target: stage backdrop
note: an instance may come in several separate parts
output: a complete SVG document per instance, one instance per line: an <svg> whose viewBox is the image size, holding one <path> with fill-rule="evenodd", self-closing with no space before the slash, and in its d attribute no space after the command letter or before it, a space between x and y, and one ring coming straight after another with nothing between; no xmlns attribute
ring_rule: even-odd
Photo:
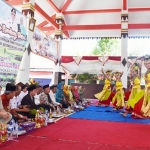
<svg viewBox="0 0 150 150"><path fill-rule="evenodd" d="M57 60L57 42L53 39L47 35L43 32L41 31L37 28L36 27L33 34L33 38L32 42L31 47L32 52L43 57L53 60L55 63Z"/></svg>
<svg viewBox="0 0 150 150"><path fill-rule="evenodd" d="M4 1L0 0L0 85L3 87L5 87L6 83L11 82L15 82L16 77L22 58L23 54L25 50L25 46L27 41L27 35L26 33L27 29L26 30L27 24L27 20L25 16L16 10L6 3Z"/></svg>

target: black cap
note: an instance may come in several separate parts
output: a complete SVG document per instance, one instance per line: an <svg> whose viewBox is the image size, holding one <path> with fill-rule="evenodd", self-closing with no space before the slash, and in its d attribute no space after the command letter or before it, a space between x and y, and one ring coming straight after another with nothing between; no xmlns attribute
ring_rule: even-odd
<svg viewBox="0 0 150 150"><path fill-rule="evenodd" d="M26 89L29 91L34 91L32 90L36 89L36 85L32 84Z"/></svg>
<svg viewBox="0 0 150 150"><path fill-rule="evenodd" d="M16 91L16 86L14 84L8 83L6 85L6 91L12 91L10 92L15 91Z"/></svg>
<svg viewBox="0 0 150 150"><path fill-rule="evenodd" d="M43 89L48 88L49 88L49 84L46 85L45 86L44 84Z"/></svg>

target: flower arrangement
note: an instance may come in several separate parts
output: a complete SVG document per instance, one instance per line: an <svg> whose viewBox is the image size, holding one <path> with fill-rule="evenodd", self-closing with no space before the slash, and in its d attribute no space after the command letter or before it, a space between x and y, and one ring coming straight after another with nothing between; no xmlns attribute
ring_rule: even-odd
<svg viewBox="0 0 150 150"><path fill-rule="evenodd" d="M28 82L29 85L33 84L37 86L38 85L41 83L35 81L35 79L31 78Z"/></svg>

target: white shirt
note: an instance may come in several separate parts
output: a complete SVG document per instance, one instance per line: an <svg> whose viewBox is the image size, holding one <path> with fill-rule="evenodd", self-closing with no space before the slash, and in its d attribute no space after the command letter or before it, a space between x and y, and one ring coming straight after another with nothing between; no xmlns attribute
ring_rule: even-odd
<svg viewBox="0 0 150 150"><path fill-rule="evenodd" d="M49 94L52 101L54 105L60 105L60 103L56 102L56 94L52 92L52 89Z"/></svg>
<svg viewBox="0 0 150 150"><path fill-rule="evenodd" d="M14 95L13 99L10 99L9 104L10 108L12 109L19 108L17 107L21 104L21 100L19 96L15 97Z"/></svg>
<svg viewBox="0 0 150 150"><path fill-rule="evenodd" d="M24 93L22 90L19 96L22 101L23 97L27 95L28 93L28 91Z"/></svg>
<svg viewBox="0 0 150 150"><path fill-rule="evenodd" d="M35 104L38 105L40 104L40 100L41 92L40 94L36 94L34 97Z"/></svg>
<svg viewBox="0 0 150 150"><path fill-rule="evenodd" d="M8 18L7 22L7 26L6 24L7 28L12 28L13 31L18 32L18 26L16 21L14 20L13 22L11 18Z"/></svg>

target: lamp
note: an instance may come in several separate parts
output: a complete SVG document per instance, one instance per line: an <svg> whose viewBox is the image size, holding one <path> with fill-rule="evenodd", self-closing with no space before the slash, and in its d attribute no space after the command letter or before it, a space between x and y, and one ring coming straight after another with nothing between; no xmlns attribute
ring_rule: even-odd
<svg viewBox="0 0 150 150"><path fill-rule="evenodd" d="M59 24L63 25L64 23L64 17L62 13L57 13L56 15L56 19L55 20L57 24Z"/></svg>
<svg viewBox="0 0 150 150"><path fill-rule="evenodd" d="M55 30L55 34L54 38L59 41L60 40L64 39L63 38L63 31L61 30Z"/></svg>
<svg viewBox="0 0 150 150"><path fill-rule="evenodd" d="M59 29L55 30L55 33L54 38L58 41L63 39L63 34L62 27L64 24L64 17L62 13L57 13L56 16L55 22L59 25Z"/></svg>

